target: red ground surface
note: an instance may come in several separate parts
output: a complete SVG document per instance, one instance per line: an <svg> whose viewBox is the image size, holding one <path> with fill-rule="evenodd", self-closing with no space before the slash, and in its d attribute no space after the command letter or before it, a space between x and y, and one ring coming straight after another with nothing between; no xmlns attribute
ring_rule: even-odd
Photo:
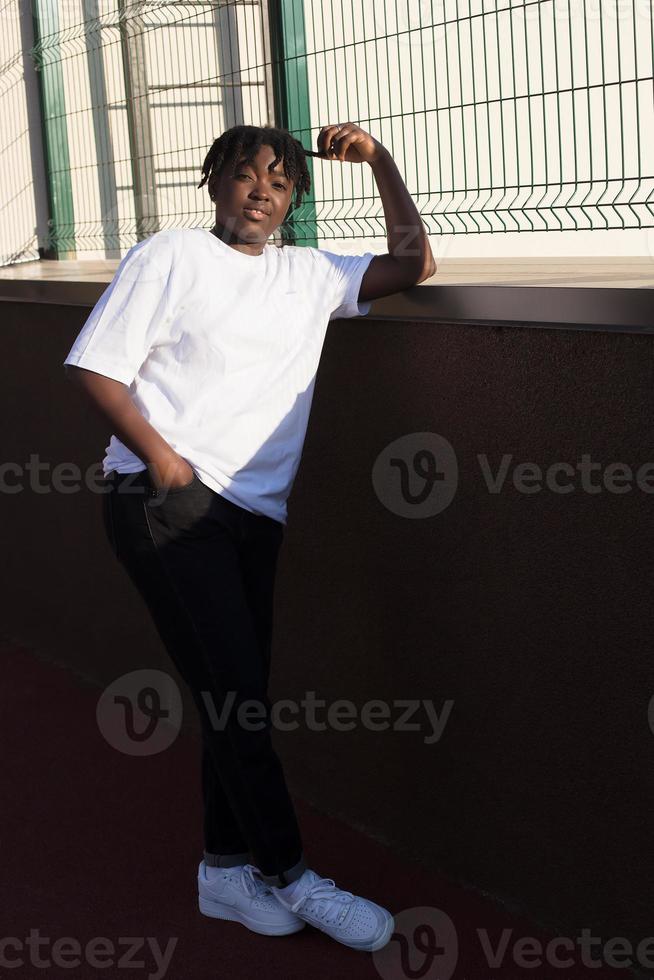
<svg viewBox="0 0 654 980"><path fill-rule="evenodd" d="M259 980L330 980L341 977L440 980L593 980L631 976L624 970L583 967L578 954L575 968L519 967L511 957L511 943L522 937L550 938L528 921L518 921L499 905L417 866L403 863L387 848L296 799L309 866L348 890L371 898L393 911L403 937L391 940L382 955L353 951L310 927L292 936L267 938L253 933L239 924L208 919L197 911L196 872L201 855L198 740L193 730L184 729L168 750L149 757L129 757L108 746L94 720L100 689L81 682L74 673L16 645L0 644L4 674L0 694L3 755L3 800L1 809L3 937L15 937L22 945L32 929L48 940L40 948L40 957L50 960L55 940L73 936L83 949L78 967L40 967L31 962L29 947L10 944L4 950L8 959L23 959L20 968L0 967L2 977L150 978L166 976L172 980ZM416 946L429 937L422 913L410 909L446 910L458 935L458 958L454 974L440 956L427 960ZM488 966L476 930L485 929L496 947L504 930L512 930L503 967ZM106 937L105 968L94 967L84 951L87 943L97 937ZM168 969L158 972L149 936L163 949L175 938ZM141 944L129 957L127 937ZM118 965L122 957L135 962Z"/></svg>

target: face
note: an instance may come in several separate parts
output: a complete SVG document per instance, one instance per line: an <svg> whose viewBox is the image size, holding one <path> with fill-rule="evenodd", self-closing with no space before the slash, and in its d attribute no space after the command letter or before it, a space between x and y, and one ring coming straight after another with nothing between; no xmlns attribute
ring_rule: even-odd
<svg viewBox="0 0 654 980"><path fill-rule="evenodd" d="M290 206L295 184L284 175L283 160L279 160L273 172L269 169L275 158L275 153L271 146L263 145L250 165L240 160L231 163L227 160L219 179L212 186L216 208L216 232L224 242L245 253L259 255L267 241L284 219ZM264 213L253 213L253 209L257 209Z"/></svg>

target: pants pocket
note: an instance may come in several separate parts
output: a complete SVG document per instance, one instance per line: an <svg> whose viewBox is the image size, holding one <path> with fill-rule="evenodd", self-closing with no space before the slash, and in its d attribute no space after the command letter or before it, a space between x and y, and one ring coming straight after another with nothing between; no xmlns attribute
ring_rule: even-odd
<svg viewBox="0 0 654 980"><path fill-rule="evenodd" d="M176 487L169 487L163 488L158 491L158 495L164 496L177 494L185 491L189 489L199 482L199 477L194 473L191 481L183 485Z"/></svg>

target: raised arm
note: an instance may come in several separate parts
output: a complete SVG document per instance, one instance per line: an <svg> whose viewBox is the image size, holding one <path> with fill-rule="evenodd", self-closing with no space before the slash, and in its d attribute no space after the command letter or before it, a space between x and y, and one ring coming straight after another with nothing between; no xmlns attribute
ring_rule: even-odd
<svg viewBox="0 0 654 980"><path fill-rule="evenodd" d="M383 205L387 230L388 254L375 256L370 263L363 277L358 299L365 302L404 290L435 274L436 265L424 224L390 152L376 139L356 125L349 122L344 124L323 127L317 141L321 155L327 159L356 163L367 163L371 166Z"/></svg>
<svg viewBox="0 0 654 980"><path fill-rule="evenodd" d="M180 486L189 482L193 475L193 471L189 463L176 453L166 441L138 410L132 399L127 386L121 382L81 367L65 365L66 376L82 389L99 417L110 425L112 432L134 453L145 462L155 487L160 488Z"/></svg>

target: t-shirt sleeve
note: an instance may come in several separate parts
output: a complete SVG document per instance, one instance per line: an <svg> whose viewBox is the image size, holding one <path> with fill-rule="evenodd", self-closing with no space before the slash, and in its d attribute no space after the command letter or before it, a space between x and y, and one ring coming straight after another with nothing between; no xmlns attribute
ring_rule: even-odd
<svg viewBox="0 0 654 980"><path fill-rule="evenodd" d="M159 326L166 321L169 311L173 245L170 235L164 231L156 233L131 247L121 261L111 282L94 307L76 339L64 363L88 369L129 385L147 356Z"/></svg>
<svg viewBox="0 0 654 980"><path fill-rule="evenodd" d="M358 303L358 297L363 277L375 253L368 252L354 255L341 255L321 249L314 249L318 261L324 272L328 286L327 294L330 306L330 320L338 318L348 318L368 315L373 301Z"/></svg>

